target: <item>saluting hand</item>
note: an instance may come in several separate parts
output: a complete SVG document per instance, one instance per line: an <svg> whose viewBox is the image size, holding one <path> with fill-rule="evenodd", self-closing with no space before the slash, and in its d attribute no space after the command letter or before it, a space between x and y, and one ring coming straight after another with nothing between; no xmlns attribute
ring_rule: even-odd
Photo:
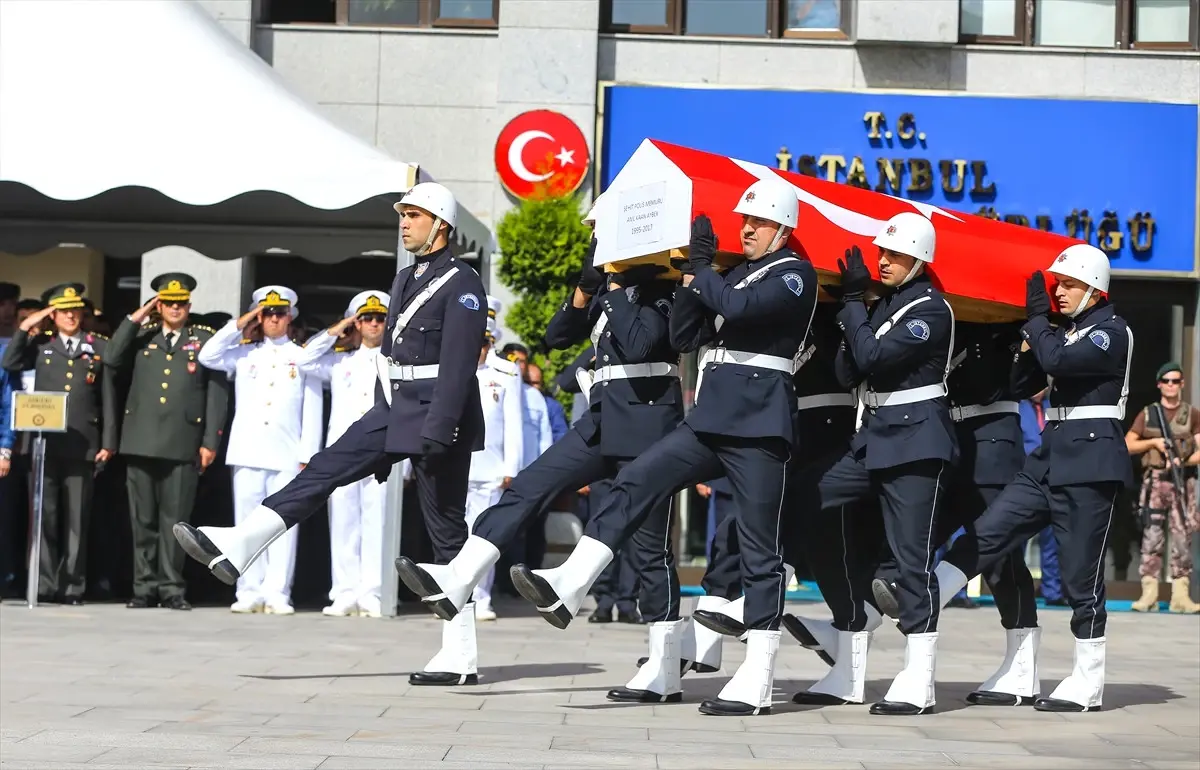
<svg viewBox="0 0 1200 770"><path fill-rule="evenodd" d="M237 322L237 328L242 331L253 321L261 324L262 306L257 306L241 316Z"/></svg>
<svg viewBox="0 0 1200 770"><path fill-rule="evenodd" d="M158 301L157 297L153 297L142 306L133 312L130 316L130 320L134 323L140 325L147 319L156 306Z"/></svg>
<svg viewBox="0 0 1200 770"><path fill-rule="evenodd" d="M1041 271L1037 271L1027 280L1027 293L1026 304L1027 318L1031 320L1040 316L1048 316L1051 311L1051 303L1045 285L1045 280Z"/></svg>
<svg viewBox="0 0 1200 770"><path fill-rule="evenodd" d="M870 283L871 278L861 251L858 246L853 246L844 252L844 260L838 260L838 267L841 274L841 288L843 301L862 300Z"/></svg>
<svg viewBox="0 0 1200 770"><path fill-rule="evenodd" d="M329 328L328 330L328 334L336 338L340 338L354 324L357 319L357 317L353 315L348 318L343 319Z"/></svg>
<svg viewBox="0 0 1200 770"><path fill-rule="evenodd" d="M35 327L39 326L43 320L47 319L55 310L51 305L28 316L19 326L20 330L29 333Z"/></svg>

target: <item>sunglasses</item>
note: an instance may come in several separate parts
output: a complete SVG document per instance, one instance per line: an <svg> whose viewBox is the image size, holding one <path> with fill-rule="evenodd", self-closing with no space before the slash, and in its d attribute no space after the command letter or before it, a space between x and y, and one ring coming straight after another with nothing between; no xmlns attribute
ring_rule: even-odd
<svg viewBox="0 0 1200 770"><path fill-rule="evenodd" d="M1159 380L1162 384L1178 385L1182 383L1182 378L1172 378L1164 377Z"/></svg>
<svg viewBox="0 0 1200 770"><path fill-rule="evenodd" d="M359 316L359 319L366 323L379 323L381 324L386 322L386 315L377 313L366 313Z"/></svg>
<svg viewBox="0 0 1200 770"><path fill-rule="evenodd" d="M290 311L285 308L268 308L263 311L263 317L281 317L290 315Z"/></svg>
<svg viewBox="0 0 1200 770"><path fill-rule="evenodd" d="M160 301L164 306L172 308L178 308L185 307L189 304L187 301L175 300L162 300Z"/></svg>

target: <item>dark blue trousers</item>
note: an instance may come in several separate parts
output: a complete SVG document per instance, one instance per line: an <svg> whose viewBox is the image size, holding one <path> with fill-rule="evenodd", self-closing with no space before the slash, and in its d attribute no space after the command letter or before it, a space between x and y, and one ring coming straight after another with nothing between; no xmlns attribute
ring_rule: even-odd
<svg viewBox="0 0 1200 770"><path fill-rule="evenodd" d="M516 537L530 519L538 515L561 493L617 476L622 469L632 464L628 459L601 455L599 431L588 442L574 428L514 478L497 503L479 516L472 532L503 549ZM679 583L674 554L669 541L672 501L666 497L647 507L645 514L629 534L631 557L641 576L640 606L643 617L648 623L679 619ZM623 541L616 546L606 543L618 555Z"/></svg>
<svg viewBox="0 0 1200 770"><path fill-rule="evenodd" d="M615 479L611 493L599 513L588 525L586 533L616 552L658 505L669 502L680 489L724 475L730 480L735 502L741 581L746 600L744 620L748 629L777 629L782 612L785 590L780 541L780 517L789 456L788 444L781 438L743 438L696 432L684 423L622 469Z"/></svg>
<svg viewBox="0 0 1200 770"><path fill-rule="evenodd" d="M940 607L936 581L932 576L937 517L951 470L941 460L921 460L886 469L868 470L862 460L849 451L833 462L822 460L802 470L796 484L794 509L800 513L803 536L811 542L807 555L823 563L812 567L815 575L830 575L839 569L844 573L840 581L848 598L835 598L831 603L845 601L847 607L857 608L866 599L878 549L855 545L845 548L840 566L835 560L834 550L824 546L835 530L856 531L855 539L869 536L869 513L854 505L869 498L877 498L888 545L897 558L900 628L903 634L936 632ZM859 611L848 631L866 620Z"/></svg>
<svg viewBox="0 0 1200 770"><path fill-rule="evenodd" d="M975 523L975 535L961 537L952 546L945 559L968 575L986 574L1048 525L1052 526L1058 545L1063 588L1073 611L1071 629L1077 639L1103 638L1106 626L1104 563L1116 500L1120 487L1119 482L1098 482L1094 484L1053 487L1022 472L995 497Z"/></svg>
<svg viewBox="0 0 1200 770"><path fill-rule="evenodd" d="M388 423L388 408L386 404L378 404L352 425L338 441L314 455L304 469L284 488L264 500L262 504L277 513L290 528L312 515L337 488L386 471L406 457L386 452L385 446ZM468 537L465 508L471 452L453 446L449 452L436 458L411 457L421 511L432 545L434 562L446 563L456 555Z"/></svg>
<svg viewBox="0 0 1200 770"><path fill-rule="evenodd" d="M738 598L741 594L740 554L738 546L735 507L732 495L714 490L710 492L709 505L713 513L710 517L713 532L710 544L707 567L701 583L706 595L720 597L730 601Z"/></svg>

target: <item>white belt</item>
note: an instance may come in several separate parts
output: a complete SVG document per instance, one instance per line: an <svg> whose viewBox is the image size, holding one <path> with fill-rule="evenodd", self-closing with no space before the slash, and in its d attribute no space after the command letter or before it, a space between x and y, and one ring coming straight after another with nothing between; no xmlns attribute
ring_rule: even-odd
<svg viewBox="0 0 1200 770"><path fill-rule="evenodd" d="M799 411L827 407L853 407L857 405L857 401L853 394L839 392L801 397L797 397L797 407Z"/></svg>
<svg viewBox="0 0 1200 770"><path fill-rule="evenodd" d="M998 401L990 404L982 405L952 406L950 411L953 421L960 422L979 416L998 414L1019 414L1019 407L1016 401Z"/></svg>
<svg viewBox="0 0 1200 770"><path fill-rule="evenodd" d="M389 362L387 368L389 378L394 381L409 381L433 379L438 376L439 364L421 365L397 365Z"/></svg>
<svg viewBox="0 0 1200 770"><path fill-rule="evenodd" d="M794 373L794 360L790 358L733 350L725 348L711 348L703 355L700 361L700 368L710 363L720 364L729 363L784 372L790 375Z"/></svg>
<svg viewBox="0 0 1200 770"><path fill-rule="evenodd" d="M868 390L864 392L862 401L869 408L875 408L902 405L935 399L947 395L947 390L943 382L931 385L890 392L879 392Z"/></svg>
<svg viewBox="0 0 1200 770"><path fill-rule="evenodd" d="M679 373L676 365L659 362L625 365L607 365L597 368L594 373L593 383L597 383L612 380L622 380L653 377L678 377Z"/></svg>
<svg viewBox="0 0 1200 770"><path fill-rule="evenodd" d="M1050 421L1059 421L1089 419L1113 419L1120 420L1124 418L1123 410L1120 406L1106 405L1096 405L1092 406L1062 407L1053 407L1045 410L1045 420Z"/></svg>

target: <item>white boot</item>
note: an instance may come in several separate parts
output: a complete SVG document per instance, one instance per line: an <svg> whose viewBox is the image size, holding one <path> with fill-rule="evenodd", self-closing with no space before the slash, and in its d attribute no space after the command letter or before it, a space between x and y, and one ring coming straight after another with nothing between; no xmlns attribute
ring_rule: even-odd
<svg viewBox="0 0 1200 770"><path fill-rule="evenodd" d="M864 699L866 676L866 662L872 633L865 631L855 632L838 631L835 644L830 647L835 651L836 663L826 676L804 692L798 693L792 698L794 703L809 705L821 705L862 704Z"/></svg>
<svg viewBox="0 0 1200 770"><path fill-rule="evenodd" d="M871 706L870 713L889 715L917 715L931 712L935 704L935 682L937 632L919 634L911 634L907 636L904 668L894 680L883 700Z"/></svg>
<svg viewBox="0 0 1200 770"><path fill-rule="evenodd" d="M658 703L682 701L681 674L681 638L684 627L691 624L689 619L682 620L650 623L648 627L649 637L649 654L646 661L625 687L609 691L607 698L612 701L625 702Z"/></svg>
<svg viewBox="0 0 1200 770"><path fill-rule="evenodd" d="M409 679L411 685L440 686L473 685L478 683L477 670L477 648L474 611L474 603L468 603L452 620L442 621L442 646L438 653L431 659L422 672L414 672Z"/></svg>
<svg viewBox="0 0 1200 770"><path fill-rule="evenodd" d="M975 691L967 695L967 702L976 705L1014 706L1021 705L1031 705L1040 693L1040 686L1037 667L1037 656L1041 633L1041 628L1023 628L1006 630L1006 655L998 670Z"/></svg>
<svg viewBox="0 0 1200 770"><path fill-rule="evenodd" d="M738 598L710 611L702 612L697 608L696 620L702 625L720 634L725 635L739 637L741 641L745 641L746 630L744 620L745 595ZM784 589L790 583L795 573L794 567L784 562Z"/></svg>
<svg viewBox="0 0 1200 770"><path fill-rule="evenodd" d="M422 563L418 564L406 557L396 559L395 566L402 580L436 615L444 620L450 620L470 602L474 588L489 572L499 560L500 552L491 542L481 537L470 535L457 555L446 565Z"/></svg>
<svg viewBox="0 0 1200 770"><path fill-rule="evenodd" d="M706 626L694 622L694 618L688 618L681 636L681 659L690 663L689 669L702 673L710 673L721 669L723 635L716 632ZM730 602L720 597L712 596L700 596L695 606L695 611L716 612Z"/></svg>
<svg viewBox="0 0 1200 770"><path fill-rule="evenodd" d="M245 519L234 527L196 527L184 522L176 523L173 528L173 534L189 556L207 566L216 577L228 585L233 585L245 571L267 548L273 542L287 531L287 526L278 514L269 508L259 505L247 515Z"/></svg>
<svg viewBox="0 0 1200 770"><path fill-rule="evenodd" d="M746 658L715 700L705 700L700 707L700 713L722 716L751 716L771 713L775 659L779 647L781 631L755 630L747 631Z"/></svg>
<svg viewBox="0 0 1200 770"><path fill-rule="evenodd" d="M1048 698L1038 699L1035 703L1035 709L1042 711L1065 712L1097 711L1101 709L1105 680L1105 637L1091 639L1076 639L1074 657L1074 665L1072 673L1058 685Z"/></svg>
<svg viewBox="0 0 1200 770"><path fill-rule="evenodd" d="M953 565L943 560L935 567L934 574L938 584L940 607L944 609L958 592L967 586L969 579L962 571Z"/></svg>
<svg viewBox="0 0 1200 770"><path fill-rule="evenodd" d="M832 666L836 664L839 647L839 632L833 625L832 620L821 620L787 614L782 617L783 625L796 640L804 647L815 652L827 665ZM870 603L862 602L862 609L868 618L863 631L869 634L878 629L882 623L882 616Z"/></svg>
<svg viewBox="0 0 1200 770"><path fill-rule="evenodd" d="M546 621L560 629L565 629L578 612L592 585L602 571L615 558L613 553L604 543L584 535L561 566L550 569L529 570L525 565L516 565L511 568L510 573L514 586L522 596L535 605Z"/></svg>

